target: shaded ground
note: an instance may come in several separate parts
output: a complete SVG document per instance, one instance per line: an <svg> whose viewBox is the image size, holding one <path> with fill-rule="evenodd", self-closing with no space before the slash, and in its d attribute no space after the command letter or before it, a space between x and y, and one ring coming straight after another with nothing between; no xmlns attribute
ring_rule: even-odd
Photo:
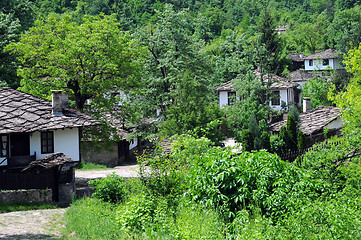
<svg viewBox="0 0 361 240"><path fill-rule="evenodd" d="M48 209L46 210L40 210L24 211L5 213L0 214L0 239L61 239L61 229L63 228L62 221L62 217L66 209Z"/></svg>

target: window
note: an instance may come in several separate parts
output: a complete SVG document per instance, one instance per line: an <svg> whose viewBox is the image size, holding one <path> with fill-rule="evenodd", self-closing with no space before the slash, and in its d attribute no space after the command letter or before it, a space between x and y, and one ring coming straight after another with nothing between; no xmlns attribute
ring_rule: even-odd
<svg viewBox="0 0 361 240"><path fill-rule="evenodd" d="M233 105L234 101L235 103L236 97L236 92L228 92L228 105Z"/></svg>
<svg viewBox="0 0 361 240"><path fill-rule="evenodd" d="M7 135L0 135L0 157L7 157L8 155L8 153L9 139Z"/></svg>
<svg viewBox="0 0 361 240"><path fill-rule="evenodd" d="M328 66L329 64L329 59L323 59L323 66Z"/></svg>
<svg viewBox="0 0 361 240"><path fill-rule="evenodd" d="M313 60L309 60L309 66L313 66Z"/></svg>
<svg viewBox="0 0 361 240"><path fill-rule="evenodd" d="M49 132L42 132L41 135L41 152L42 154L47 153L53 153L54 151L54 139L53 132L47 131Z"/></svg>
<svg viewBox="0 0 361 240"><path fill-rule="evenodd" d="M273 106L276 105L280 105L280 91L273 91L273 95L272 98L271 103Z"/></svg>

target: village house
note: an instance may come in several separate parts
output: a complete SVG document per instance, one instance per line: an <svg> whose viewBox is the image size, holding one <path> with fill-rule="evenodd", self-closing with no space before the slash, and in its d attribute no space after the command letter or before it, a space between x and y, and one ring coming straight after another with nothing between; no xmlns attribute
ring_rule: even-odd
<svg viewBox="0 0 361 240"><path fill-rule="evenodd" d="M43 158L50 154L58 152L63 153L74 161L78 161L81 159L80 152L80 132L82 128L96 125L99 123L89 116L81 112L68 107L68 98L67 93L60 91L52 91L52 102L9 88L0 88L0 169L22 168L27 166L31 161Z"/></svg>
<svg viewBox="0 0 361 240"><path fill-rule="evenodd" d="M145 142L142 142L140 137L134 137L133 139L129 139L129 136L136 130L137 126L126 126L124 116L121 115L122 104L130 102L129 98L126 93L120 90L110 92L109 96L118 98L118 102L114 105L114 111L110 113L104 114L104 116L108 124L115 130L114 134L116 134L122 139L119 141L113 141L104 148L104 143L101 139L96 141L93 139L84 139L81 144L81 149L82 161L90 163L107 165L109 167L113 167L118 165L124 162L134 159L134 153L142 149L142 145ZM112 137L110 135L110 140Z"/></svg>
<svg viewBox="0 0 361 240"><path fill-rule="evenodd" d="M299 106L300 92L298 88L299 84L290 81L284 78L274 75L263 75L264 81L272 81L270 88L273 97L269 104L271 108L278 111L282 110L283 106L289 106L295 104ZM236 100L240 100L236 93L235 87L235 80L232 80L214 88L214 90L218 92L219 98L219 105L221 109L228 105L230 105ZM261 77L259 72L255 71L255 75L259 78Z"/></svg>
<svg viewBox="0 0 361 240"><path fill-rule="evenodd" d="M306 136L307 144L309 146L316 142L323 141L325 138L325 130L326 128L329 136L336 135L340 135L343 124L341 117L341 113L339 108L331 106L320 106L314 109L311 108L310 98L303 98L303 112L299 116L301 124L299 128ZM272 134L278 134L282 126L286 126L287 121L286 119L281 121L271 124L270 129Z"/></svg>
<svg viewBox="0 0 361 240"><path fill-rule="evenodd" d="M304 62L305 70L308 71L314 71L335 70L339 70L344 69L340 60L335 54L335 50L333 49L328 49L324 51L323 51L313 54L304 57Z"/></svg>

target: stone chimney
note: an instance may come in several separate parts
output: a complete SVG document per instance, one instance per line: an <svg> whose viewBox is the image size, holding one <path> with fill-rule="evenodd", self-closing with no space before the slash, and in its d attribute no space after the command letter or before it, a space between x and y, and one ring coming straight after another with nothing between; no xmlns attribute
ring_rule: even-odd
<svg viewBox="0 0 361 240"><path fill-rule="evenodd" d="M307 111L311 110L311 98L307 97L304 97L303 100L303 112L307 112Z"/></svg>
<svg viewBox="0 0 361 240"><path fill-rule="evenodd" d="M64 109L68 109L69 105L68 100L68 93L61 90L52 90L52 114L55 115L63 115L63 111Z"/></svg>

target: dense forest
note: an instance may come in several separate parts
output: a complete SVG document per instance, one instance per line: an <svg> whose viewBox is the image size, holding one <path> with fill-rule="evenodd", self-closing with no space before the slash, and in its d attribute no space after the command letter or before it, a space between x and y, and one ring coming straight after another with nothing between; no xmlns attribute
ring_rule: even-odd
<svg viewBox="0 0 361 240"><path fill-rule="evenodd" d="M76 239L330 239L358 239L361 235L361 184L360 180L361 104L359 97L361 93L361 0L301 0L297 1L239 0L178 0L174 1L128 0L1 0L0 5L0 87L11 87L49 100L51 89L66 89L70 94L70 105L87 112L103 123L103 129L85 132L94 138L117 140L116 130L108 121L109 113L120 121L123 128L138 128L129 137L140 136L144 139L173 139L171 155L164 155L161 148L139 156L140 179L124 180L114 175L91 183L95 191L93 197L76 201L66 214L67 235ZM323 105L340 107L344 124L341 136L328 139L328 143L316 144L313 149L291 163L281 160L279 156L287 152L305 149L305 136L299 129L299 109L294 106L283 106L283 110L289 110L286 126L277 134L269 136L270 116L279 117L283 113L271 110L269 103L274 97L269 89L271 81L264 81L267 77L276 75L287 79L294 69L288 54L293 53L308 55L328 49L335 49L337 57L343 61L347 74L329 70L326 78L313 77L303 87L303 95L312 97L312 108ZM237 78L235 87L240 101L221 109L213 88ZM243 152L238 155L227 148L218 147L226 137L233 137L241 143ZM255 69L259 70L260 78L255 75ZM283 28L282 34L277 32L276 28ZM324 128L324 138L329 138Z"/></svg>
<svg viewBox="0 0 361 240"><path fill-rule="evenodd" d="M223 113L210 103L217 100L212 88L237 77L243 79L252 71L261 66L264 74L271 73L286 77L292 70L292 63L286 54L294 53L310 54L330 48L336 49L340 58L361 41L361 13L358 1L211 1L186 1L164 2L154 1L36 0L7 0L1 2L1 51L0 74L0 86L10 86L43 97L49 97L50 88L68 88L72 93L73 104L82 110L87 99L93 99L93 104L99 109L110 104L108 100L99 98L101 92L105 94L112 90L121 90L126 92L129 98L137 100L133 106L123 103L121 118L128 125L139 124L140 119L155 117L158 109L164 119L162 126L145 126L141 135L151 137L152 133L161 131L165 137L193 130L196 136L206 136L218 141L221 136L207 136L205 129L218 129L220 124L224 124ZM72 63L67 59L76 58L75 50L64 55L65 48L54 51L46 47L57 34L66 34L63 39L64 43L70 39L79 44L78 49L91 48L95 52L86 56L82 60L90 64L81 70L78 63ZM89 39L89 46L79 43L87 37L76 33L93 24L110 25L107 30L98 28L99 32L109 31L113 38L109 43L113 45L113 50L96 48L104 39ZM231 116L232 123L239 122L239 132L246 127L251 115L250 111L242 116ZM121 52L114 51L116 41L124 54L129 54L125 61L118 60L111 63L119 66L117 71L112 71L109 63ZM335 75L332 80L338 91L343 90L349 80ZM36 66L35 61L42 61L42 65L54 65L61 55L68 65L60 64L53 69ZM262 98L251 99L250 104L256 100L263 105L272 96L262 93ZM255 114L258 122L268 117L262 107ZM95 66L100 60L92 56L100 51L106 54L102 57L110 58ZM93 71L94 76L74 74L76 72ZM279 35L274 30L281 26L287 30ZM37 39L43 39L41 47L33 47ZM263 92L254 84L250 84L254 91ZM100 85L94 84L97 77L103 79ZM54 46L62 46L62 42L54 42ZM115 40L122 35L125 39ZM8 44L20 42L17 46ZM107 54L107 50L111 51L114 55ZM107 21L104 16L111 16ZM132 49L126 53L127 47ZM85 34L92 34L90 30ZM68 79L76 75L73 80ZM108 107L107 111L114 110Z"/></svg>

